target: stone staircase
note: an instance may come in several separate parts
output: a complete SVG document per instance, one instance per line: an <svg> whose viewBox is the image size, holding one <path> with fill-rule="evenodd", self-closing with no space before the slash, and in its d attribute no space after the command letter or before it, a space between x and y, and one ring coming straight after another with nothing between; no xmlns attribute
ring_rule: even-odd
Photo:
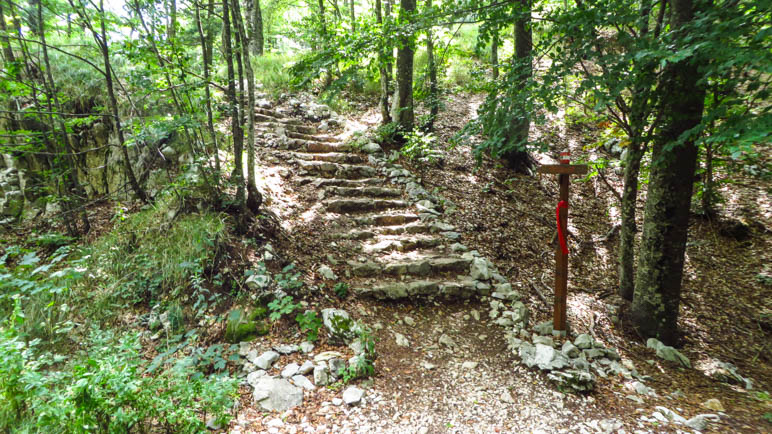
<svg viewBox="0 0 772 434"><path fill-rule="evenodd" d="M277 160L295 168L293 172L299 183L313 188L321 204L324 220L335 222L336 229L320 234L328 242L344 245L351 256L344 259L347 269L348 282L355 294L383 299L402 299L416 296L449 298L511 293L511 288L504 278L496 273L492 263L458 242L459 235L450 224L443 221L440 201L421 187L406 169L390 163L377 144L370 143L361 151L331 135L319 133L315 127L269 109L257 108L258 131L279 145L268 153Z"/></svg>

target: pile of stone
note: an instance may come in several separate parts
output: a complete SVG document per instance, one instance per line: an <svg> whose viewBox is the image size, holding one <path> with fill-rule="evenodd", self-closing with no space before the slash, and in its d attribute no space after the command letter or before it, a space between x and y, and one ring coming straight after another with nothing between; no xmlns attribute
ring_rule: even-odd
<svg viewBox="0 0 772 434"><path fill-rule="evenodd" d="M21 178L12 156L4 154L0 160L1 165L0 170L0 226L7 225L16 222L21 215L24 208L24 198L23 189L21 186Z"/></svg>
<svg viewBox="0 0 772 434"><path fill-rule="evenodd" d="M339 309L323 309L324 325L331 338L347 344L356 354L347 361L342 353L335 351L327 351L314 354L314 345L308 341L298 345L292 344L276 345L271 350L260 352L251 348L249 343L241 343L239 354L247 360L243 362L243 370L246 374L246 381L253 389L253 402L265 411L275 411L282 412L303 404L304 394L313 393L317 388L326 386L340 380L347 368L356 365L359 357L363 357L363 349L354 338L361 326L352 320L346 311ZM351 385L342 392L340 402L350 406L361 405L364 401L365 391ZM300 364L294 362L281 365L282 356L288 356L296 353L302 353L308 358Z"/></svg>

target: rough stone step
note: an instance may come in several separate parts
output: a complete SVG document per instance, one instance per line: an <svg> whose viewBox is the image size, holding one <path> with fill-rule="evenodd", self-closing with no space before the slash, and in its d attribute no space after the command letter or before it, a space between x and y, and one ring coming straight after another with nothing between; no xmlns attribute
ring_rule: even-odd
<svg viewBox="0 0 772 434"><path fill-rule="evenodd" d="M401 200L359 199L342 199L338 200L331 200L326 202L325 205L328 211L331 212L340 214L382 210L398 208L405 208L409 206L409 203Z"/></svg>
<svg viewBox="0 0 772 434"><path fill-rule="evenodd" d="M289 132L291 131L296 132L302 133L308 135L312 135L318 133L315 127L307 125L293 124L284 124L269 118L269 119L258 121L260 122L257 127L265 131L275 133L275 129L282 128Z"/></svg>
<svg viewBox="0 0 772 434"><path fill-rule="evenodd" d="M293 152L276 152L275 155L280 158L288 160L294 158L309 161L323 161L335 163L352 164L357 164L365 162L362 157L356 154L332 152L326 153L315 153Z"/></svg>
<svg viewBox="0 0 772 434"><path fill-rule="evenodd" d="M378 235L391 235L414 234L426 234L431 232L431 226L420 223L413 222L408 224L392 226L382 226L369 229L354 229L348 232L337 234L337 238L353 240L363 240L373 238Z"/></svg>
<svg viewBox="0 0 772 434"><path fill-rule="evenodd" d="M304 123L301 120L289 117L285 117L285 115L274 110L257 107L255 109L256 115L259 115L278 120L281 122L289 124L300 124Z"/></svg>
<svg viewBox="0 0 772 434"><path fill-rule="evenodd" d="M444 240L441 238L437 238L418 235L409 238L385 239L375 242L363 243L361 247L363 253L379 253L392 251L405 252L421 249L426 249L436 247L443 244Z"/></svg>
<svg viewBox="0 0 772 434"><path fill-rule="evenodd" d="M337 138L330 136L318 134L308 134L300 132L294 131L288 131L288 137L292 138L301 139L309 141L325 142L332 143L338 143L339 141Z"/></svg>
<svg viewBox="0 0 772 434"><path fill-rule="evenodd" d="M342 187L360 187L366 185L382 184L384 182L382 178L369 178L352 180L344 179L339 179L333 178L333 179L309 177L302 177L298 179L301 185L307 184L311 184L317 187L339 186Z"/></svg>
<svg viewBox="0 0 772 434"><path fill-rule="evenodd" d="M350 144L344 143L337 143L315 142L308 142L303 145L306 152L316 153L337 152L351 152L352 148Z"/></svg>
<svg viewBox="0 0 772 434"><path fill-rule="evenodd" d="M257 112L259 113L255 113L255 118L256 122L265 123L276 123L282 126L305 126L302 121L296 119L279 117L275 116L267 115ZM314 132L309 134L314 134L315 130Z"/></svg>
<svg viewBox="0 0 772 434"><path fill-rule="evenodd" d="M371 178L377 175L376 169L372 167L363 165L357 165L341 164L322 161L309 161L298 159L294 159L289 162L296 164L302 169L319 175L326 178L337 178L354 179Z"/></svg>
<svg viewBox="0 0 772 434"><path fill-rule="evenodd" d="M353 288L354 292L359 295L374 297L380 299L390 299L395 300L419 296L432 296L448 298L468 298L485 292L476 289L476 283L472 280L451 280L447 281L439 280L416 280L404 282L399 281L380 283L376 285L365 285Z"/></svg>
<svg viewBox="0 0 772 434"><path fill-rule="evenodd" d="M444 273L454 273L464 275L468 274L470 270L471 259L467 259L458 257L437 257L433 258L414 260L404 260L384 263L372 261L362 262L349 261L352 274L359 277L374 277L385 275L401 276L405 275L426 276Z"/></svg>
<svg viewBox="0 0 772 434"><path fill-rule="evenodd" d="M417 221L421 218L418 215L410 213L382 213L384 214L369 215L356 218L355 220L359 225L376 226L389 226L402 225Z"/></svg>
<svg viewBox="0 0 772 434"><path fill-rule="evenodd" d="M332 195L346 197L400 197L403 192L399 189L379 187L372 186L370 187L329 187L326 191Z"/></svg>

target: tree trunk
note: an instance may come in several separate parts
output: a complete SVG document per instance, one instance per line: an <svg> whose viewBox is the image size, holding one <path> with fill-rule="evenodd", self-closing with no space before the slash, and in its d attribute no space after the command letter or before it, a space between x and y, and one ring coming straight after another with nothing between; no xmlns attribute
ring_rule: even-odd
<svg viewBox="0 0 772 434"><path fill-rule="evenodd" d="M389 108L389 90L390 72L387 68L388 62L387 58L392 54L386 54L390 47L387 41L387 28L383 27L382 36L383 40L383 45L378 52L379 59L380 93L379 105L382 118L381 124L385 125L391 122L391 118ZM383 26L384 22L382 14L381 0L375 0L375 9L376 21L379 25Z"/></svg>
<svg viewBox="0 0 772 434"><path fill-rule="evenodd" d="M424 128L428 132L433 131L434 123L439 111L439 89L437 81L437 67L434 54L433 32L430 26L427 30L427 52L428 62L429 84L429 105L430 111L429 118ZM432 8L432 0L426 0L425 6L427 13L430 13Z"/></svg>
<svg viewBox="0 0 772 434"><path fill-rule="evenodd" d="M703 178L703 186L702 197L701 199L704 217L711 218L716 216L716 211L714 207L715 197L716 193L715 192L713 172L713 148L711 143L705 143L705 168Z"/></svg>
<svg viewBox="0 0 772 434"><path fill-rule="evenodd" d="M175 37L176 26L177 16L177 9L176 0L169 0L169 15L167 28L168 40L172 41Z"/></svg>
<svg viewBox="0 0 772 434"><path fill-rule="evenodd" d="M654 140L648 193L632 311L633 323L643 337L656 337L668 344L676 343L678 336L677 327L686 240L694 174L697 160L697 148L693 137L688 137L679 142L680 137L700 123L702 116L705 92L697 83L699 72L694 59L687 58L679 62L667 65L661 76L660 96L663 119L659 135ZM694 18L692 0L671 0L671 28L677 31Z"/></svg>
<svg viewBox="0 0 772 434"><path fill-rule="evenodd" d="M399 125L400 129L403 134L407 133L413 130L414 121L413 98L412 88L413 84L414 35L402 33L399 39L399 44L397 52L397 61L396 84L395 92L392 107L392 119ZM400 0L400 24L403 26L411 24L416 7L416 0Z"/></svg>
<svg viewBox="0 0 772 434"><path fill-rule="evenodd" d="M8 30L6 25L3 7L3 1L0 1L0 42L2 45L2 49L4 60L6 64L10 64L16 61L8 36Z"/></svg>
<svg viewBox="0 0 772 434"><path fill-rule="evenodd" d="M141 201L146 203L149 201L145 192L141 187L135 177L126 145L119 112L117 100L114 89L111 64L109 57L109 51L107 38L103 4L103 0L100 0L99 8L101 33L97 41L102 53L108 98L113 117L113 121L118 135L119 143L123 157L124 165L130 186L134 192Z"/></svg>
<svg viewBox="0 0 772 434"><path fill-rule="evenodd" d="M530 0L515 0L519 5L518 17L515 22L514 29L515 55L513 59L519 72L519 79L522 83L524 88L532 73L532 37ZM530 156L525 149L530 127L530 117L523 113L519 119L513 119L513 125L511 141L517 144L517 148L506 152L502 155L508 167L519 172L529 172L533 164Z"/></svg>
<svg viewBox="0 0 772 434"><path fill-rule="evenodd" d="M352 31L356 31L355 11L355 7L354 0L349 0L349 4L350 18Z"/></svg>
<svg viewBox="0 0 772 434"><path fill-rule="evenodd" d="M637 233L636 210L641 157L642 158L649 144L644 142L644 136L649 108L649 99L654 78L653 76L655 65L649 61L641 64L636 62L634 72L637 76L633 88L630 115L630 142L625 162L623 192L621 204L621 225L619 247L619 295L632 302L634 296L635 276L635 234ZM639 38L646 38L649 32L649 15L651 11L652 0L647 0L640 5Z"/></svg>
<svg viewBox="0 0 772 434"><path fill-rule="evenodd" d="M235 75L233 61L233 52L231 42L231 31L230 16L228 0L222 0L223 38L223 55L226 61L228 82L227 89L227 95L230 106L231 122L233 143L234 159L234 168L231 175L233 183L236 184L237 189L236 196L236 207L243 210L245 203L245 198L243 168L243 134L241 126L241 118L238 107L239 101L236 94L235 79Z"/></svg>
<svg viewBox="0 0 772 434"><path fill-rule="evenodd" d="M195 4L195 13L203 58L203 68L205 87L204 85L207 117L207 127L213 143L213 154L215 161L215 176L214 182L215 188L219 190L220 178L221 171L219 155L219 147L217 143L217 137L213 122L213 117L210 86L210 67L212 60L211 43L211 21L213 12L214 0L209 0L207 14L207 30L205 34L200 15L200 7L198 3Z"/></svg>
<svg viewBox="0 0 772 434"><path fill-rule="evenodd" d="M492 66L492 76L493 80L497 80L499 76L498 55L499 42L498 31L498 26L494 31L492 38L491 45L490 61Z"/></svg>
<svg viewBox="0 0 772 434"><path fill-rule="evenodd" d="M249 18L248 21L251 22L250 29L250 52L255 56L262 56L264 53L264 28L260 0L247 0L247 14Z"/></svg>
<svg viewBox="0 0 772 434"><path fill-rule="evenodd" d="M244 110L246 111L248 123L247 136L247 194L246 203L247 207L253 214L257 213L262 202L262 197L256 187L255 170L255 151L254 147L255 143L255 92L254 75L248 51L243 47L248 47L250 42L247 36L240 12L239 0L233 0L232 7L234 23L238 29L238 34L240 37L240 42L241 52L246 74L248 93L247 104Z"/></svg>

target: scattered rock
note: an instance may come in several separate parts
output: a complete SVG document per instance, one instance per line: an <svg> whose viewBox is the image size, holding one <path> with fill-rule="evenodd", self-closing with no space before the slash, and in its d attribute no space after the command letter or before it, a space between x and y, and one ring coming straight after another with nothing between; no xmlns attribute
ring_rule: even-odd
<svg viewBox="0 0 772 434"><path fill-rule="evenodd" d="M328 280L337 280L337 277L338 278L330 267L326 265L321 265L317 270L321 276Z"/></svg>
<svg viewBox="0 0 772 434"><path fill-rule="evenodd" d="M284 378L289 378L295 376L299 371L300 367L298 364L294 363L290 363L282 370L281 375Z"/></svg>
<svg viewBox="0 0 772 434"><path fill-rule="evenodd" d="M409 316L405 316L403 320L405 323L407 325L411 327L415 325L415 320Z"/></svg>
<svg viewBox="0 0 772 434"><path fill-rule="evenodd" d="M303 341L299 346L300 350L305 354L309 353L313 351L315 347L313 343L307 341Z"/></svg>
<svg viewBox="0 0 772 434"><path fill-rule="evenodd" d="M411 345L410 344L407 338L403 335L399 333L394 333L396 342L397 345L403 347L408 347Z"/></svg>
<svg viewBox="0 0 772 434"><path fill-rule="evenodd" d="M279 353L284 355L288 355L296 352L300 349L298 345L286 344L284 345L278 345L273 347L274 350Z"/></svg>
<svg viewBox="0 0 772 434"><path fill-rule="evenodd" d="M341 309L328 308L322 310L323 323L333 340L339 340L345 342L352 340L356 336L357 326L346 311Z"/></svg>
<svg viewBox="0 0 772 434"><path fill-rule="evenodd" d="M336 398L338 397L331 399L332 404L336 406L340 406L343 405L343 400L340 398Z"/></svg>
<svg viewBox="0 0 772 434"><path fill-rule="evenodd" d="M725 410L722 404L718 399L712 398L713 399L709 399L703 403L702 404L703 407L717 412L724 412Z"/></svg>
<svg viewBox="0 0 772 434"><path fill-rule="evenodd" d="M335 351L327 351L320 353L314 357L314 361L318 363L321 362L325 362L335 358L342 358L343 354L339 352Z"/></svg>
<svg viewBox="0 0 772 434"><path fill-rule="evenodd" d="M315 390L316 388L312 382L309 379L302 375L296 375L292 377L292 382L297 386L302 388L306 390Z"/></svg>
<svg viewBox="0 0 772 434"><path fill-rule="evenodd" d="M426 370L432 370L436 368L436 365L428 362L424 361L422 365Z"/></svg>
<svg viewBox="0 0 772 434"><path fill-rule="evenodd" d="M554 342L552 338L548 336L534 336L532 340L533 345L539 344L554 347Z"/></svg>
<svg viewBox="0 0 772 434"><path fill-rule="evenodd" d="M257 367L261 369L266 370L270 369L274 362L278 360L280 356L278 352L272 351L267 351L262 354L253 362Z"/></svg>
<svg viewBox="0 0 772 434"><path fill-rule="evenodd" d="M474 258L471 263L470 273L470 277L474 280L482 280L480 281L489 280L491 277L490 271L488 268L487 263L484 259L480 258Z"/></svg>
<svg viewBox="0 0 772 434"><path fill-rule="evenodd" d="M352 406L358 405L361 401L365 393L365 391L356 387L352 386L344 390L342 397L343 400L347 405Z"/></svg>
<svg viewBox="0 0 772 434"><path fill-rule="evenodd" d="M470 369L470 370L474 369L478 366L478 362L472 361L467 361L462 363L462 368L465 369Z"/></svg>
<svg viewBox="0 0 772 434"><path fill-rule="evenodd" d="M544 336L551 336L553 331L553 321L545 321L538 324L533 327L534 332L538 334Z"/></svg>
<svg viewBox="0 0 772 434"><path fill-rule="evenodd" d="M561 351L566 357L570 358L574 358L578 357L581 352L580 351L578 347L577 347L569 341L566 341L563 345Z"/></svg>
<svg viewBox="0 0 772 434"><path fill-rule="evenodd" d="M588 349L593 347L593 341L592 337L588 334L579 334L574 341L575 346L580 349Z"/></svg>
<svg viewBox="0 0 772 434"><path fill-rule="evenodd" d="M709 422L716 422L720 421L720 416L713 414L699 414L688 420L684 424L689 427L698 431L704 431L708 426Z"/></svg>
<svg viewBox="0 0 772 434"><path fill-rule="evenodd" d="M245 283L250 290L255 291L260 291L265 289L269 287L271 282L271 277L267 275L261 274L253 274L246 279Z"/></svg>
<svg viewBox="0 0 772 434"><path fill-rule="evenodd" d="M264 377L266 375L266 371L262 370L255 370L257 371L250 372L247 376L246 380L248 384L254 388L260 378Z"/></svg>
<svg viewBox="0 0 772 434"><path fill-rule="evenodd" d="M268 377L263 377L258 380L253 393L253 399L263 410L270 411L277 411L282 412L302 404L303 400L303 394L302 389L292 385L288 380Z"/></svg>
<svg viewBox="0 0 772 434"><path fill-rule="evenodd" d="M314 382L316 386L325 386L329 384L329 370L327 366L315 366L313 373Z"/></svg>
<svg viewBox="0 0 772 434"><path fill-rule="evenodd" d="M308 360L307 359L300 367L298 371L299 375L305 375L313 371L314 367L314 363L312 361Z"/></svg>
<svg viewBox="0 0 772 434"><path fill-rule="evenodd" d="M342 359L335 358L328 361L329 371L333 379L339 378L346 369L346 362Z"/></svg>
<svg viewBox="0 0 772 434"><path fill-rule="evenodd" d="M440 345L443 345L451 349L456 349L457 345L453 339L449 336L446 334L442 334L439 339L438 341Z"/></svg>
<svg viewBox="0 0 772 434"><path fill-rule="evenodd" d="M512 404L516 403L515 402L515 401L511 394L508 390L504 390L500 396L500 400L505 403Z"/></svg>
<svg viewBox="0 0 772 434"><path fill-rule="evenodd" d="M372 142L368 142L368 143L361 147L362 151L368 154L373 154L379 153L383 152L381 146L376 143Z"/></svg>

